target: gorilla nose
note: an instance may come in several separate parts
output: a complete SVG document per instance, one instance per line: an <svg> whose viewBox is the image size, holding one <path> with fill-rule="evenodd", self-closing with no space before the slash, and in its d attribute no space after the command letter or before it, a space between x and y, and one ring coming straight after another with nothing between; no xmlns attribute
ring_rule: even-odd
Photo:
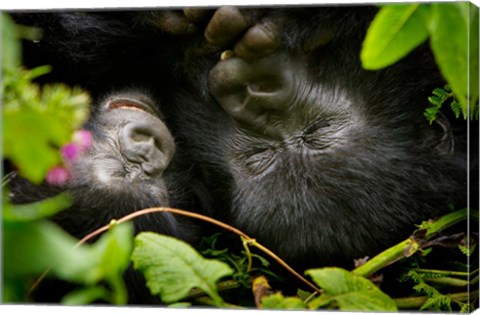
<svg viewBox="0 0 480 315"><path fill-rule="evenodd" d="M119 139L122 153L127 160L133 163L140 165L144 172L150 176L160 176L169 164L173 156L175 149L173 138L165 125L159 120L152 122L131 122L127 124L121 129Z"/></svg>

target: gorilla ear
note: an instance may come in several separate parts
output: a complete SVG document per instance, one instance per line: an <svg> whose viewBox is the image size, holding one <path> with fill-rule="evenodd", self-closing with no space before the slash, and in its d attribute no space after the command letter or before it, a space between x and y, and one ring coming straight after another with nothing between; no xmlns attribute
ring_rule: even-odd
<svg viewBox="0 0 480 315"><path fill-rule="evenodd" d="M452 129L450 124L447 118L442 114L444 113L439 112L437 119L433 121L432 126L434 129L435 134L434 135L434 141L432 141L432 147L436 150L443 154L452 154L454 150L454 139Z"/></svg>

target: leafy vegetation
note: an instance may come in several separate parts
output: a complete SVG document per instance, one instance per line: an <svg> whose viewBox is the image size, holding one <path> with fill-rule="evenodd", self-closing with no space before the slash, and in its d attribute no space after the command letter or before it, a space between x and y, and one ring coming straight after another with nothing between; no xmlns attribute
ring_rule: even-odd
<svg viewBox="0 0 480 315"><path fill-rule="evenodd" d="M405 56L411 51L428 39L438 66L451 89L465 119L469 117L478 120L479 114L478 98L479 74L479 41L479 16L478 7L471 3L465 2L439 3L423 4L419 3L403 4L390 4L382 6L379 12L373 21L367 33L360 56L364 69L377 70L393 64ZM426 115L429 120L434 119L435 115L430 108ZM456 104L453 109L457 114L458 108Z"/></svg>
<svg viewBox="0 0 480 315"><path fill-rule="evenodd" d="M448 85L444 86L446 87L440 88L436 88L432 93L433 95L428 98L429 102L433 105L431 107L427 108L424 114L430 124L436 119L439 113L442 106L446 103L450 102L450 107L454 114L457 119L459 118L462 113L462 109L461 106L456 99L453 93ZM464 119L468 118L464 114Z"/></svg>
<svg viewBox="0 0 480 315"><path fill-rule="evenodd" d="M232 274L233 270L226 264L217 260L203 258L193 247L172 237L157 234L150 232L143 232L135 237L135 249L132 255L132 258L135 268L143 271L147 280L147 285L153 294L160 294L163 301L167 303L177 301L187 297L192 288L199 288L211 297L216 306L224 306L224 303L217 291L216 282L221 278Z"/></svg>
<svg viewBox="0 0 480 315"><path fill-rule="evenodd" d="M28 205L9 205L5 185L8 180L6 175L2 184L3 264L4 269L3 302L32 302L31 294L44 277L51 277L77 284L76 289L63 297L61 303L71 305L87 304L98 301L119 305L127 303L127 294L121 275L130 263L144 274L151 293L160 297L165 304L175 308L201 304L219 307L304 310L329 309L373 311L393 311L400 309L455 311L470 312L478 302L478 291L469 292L469 287L478 284L478 259L462 259L451 264L449 270L428 268L428 258L444 247L456 248L457 257L471 256L477 249L476 242L464 235L448 233L450 227L465 221L470 213L466 210L455 211L437 220L421 223L411 237L377 255L351 271L334 267L305 270L306 279L292 270L273 253L240 231L222 224L221 227L238 234L245 249L239 253L226 248L218 248L217 235L205 239L206 249L199 253L189 245L179 240L149 232L141 233L134 237L130 219L154 211L176 211L165 208L137 212L110 224L80 242L46 219L71 205L70 197L66 194ZM35 30L16 27L8 17L2 14L3 78L2 86L3 104L3 158L9 160L23 176L35 183L44 181L53 169L67 162L62 149L75 141L75 133L88 115L88 96L80 90L62 85L38 86L31 81L48 72L48 66L27 70L21 68L19 36L40 36ZM429 38L439 66L449 85L435 90L430 100L432 105L425 114L429 121L434 121L442 104L449 104L457 116L478 117L478 58L478 42L465 47L469 35L478 38L474 25L478 24L478 10L467 3L415 4L387 5L382 7L367 36L361 58L366 68L377 69L392 64ZM402 297L380 290L378 278L394 266L399 266L399 283L407 284ZM302 286L293 297L275 288L280 277L272 265L285 267L284 277L298 278ZM88 245L82 243L108 229L96 242ZM196 217L220 225L215 220ZM250 247L257 249L260 254L250 252ZM243 299L230 297L241 294ZM472 59L467 59L468 50Z"/></svg>
<svg viewBox="0 0 480 315"><path fill-rule="evenodd" d="M2 182L2 203L3 257L9 257L3 261L3 272L2 301L7 302L20 302L29 300L29 292L36 286L34 282L41 274L79 284L80 289L64 297L63 303L68 304L88 303L100 298L111 303L125 304L127 296L121 275L128 264L132 245L132 224L117 227L108 232L93 245L76 247L78 241L54 224L46 220L50 216L68 207L71 203L69 195L63 194L40 202L24 205L12 205L8 203L8 192L5 186L9 179L8 174ZM28 70L20 68L20 53L19 36L26 34L38 34L35 30L16 27L7 15L2 15L3 45L2 74L3 158L8 159L18 170L20 174L34 183L39 183L44 180L52 169L61 167L64 162L59 150L75 138L75 131L81 126L88 115L88 95L77 88L71 89L63 85L39 86L31 81L48 72L50 68L46 66Z"/></svg>

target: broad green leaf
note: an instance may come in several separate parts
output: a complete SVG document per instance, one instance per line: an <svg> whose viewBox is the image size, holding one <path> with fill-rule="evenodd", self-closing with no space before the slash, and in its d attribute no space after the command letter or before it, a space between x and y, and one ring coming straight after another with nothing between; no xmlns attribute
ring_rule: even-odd
<svg viewBox="0 0 480 315"><path fill-rule="evenodd" d="M294 310L305 310L306 308L305 304L300 298L296 297L285 297L280 293L277 293L264 297L261 302L262 308L267 309L273 309Z"/></svg>
<svg viewBox="0 0 480 315"><path fill-rule="evenodd" d="M27 109L22 110L5 110L3 114L4 140L4 156L12 161L19 166L20 174L36 184L39 184L45 177L47 173L52 167L61 163L59 148L51 145L50 131L58 123L42 112L37 112Z"/></svg>
<svg viewBox="0 0 480 315"><path fill-rule="evenodd" d="M28 204L17 205L13 205L6 203L3 204L3 218L6 222L10 222L17 221L15 222L26 221L32 221L51 216L67 208L71 205L71 196L67 193L63 193L56 196L40 201Z"/></svg>
<svg viewBox="0 0 480 315"><path fill-rule="evenodd" d="M70 141L73 133L83 122L88 117L88 96L77 89L70 89L63 85L44 86L42 95L38 86L31 83L27 77L33 72L15 71L5 71L4 101L2 109L3 119L3 127L4 157L10 160L19 168L20 174L32 182L37 184L41 182L52 167L60 164L61 160L59 151L60 147ZM45 70L38 68L40 73Z"/></svg>
<svg viewBox="0 0 480 315"><path fill-rule="evenodd" d="M93 245L76 246L78 241L56 225L48 221L38 221L34 222L4 222L3 231L4 250L3 254L9 258L4 260L4 271L6 282L15 285L24 277L36 277L48 270L47 276L53 276L66 281L87 285L90 289L83 288L69 296L65 297L68 304L82 304L100 298L114 304L125 304L127 297L122 278L123 272L129 264L129 256L132 246L132 225L124 223L108 231ZM106 295L95 289L91 286L102 280L104 280L109 284L108 301ZM18 288L18 292L24 292L29 288Z"/></svg>
<svg viewBox="0 0 480 315"><path fill-rule="evenodd" d="M98 258L98 266L100 274L98 278L104 278L108 279L123 275L122 274L129 264L131 251L133 246L133 226L130 221L114 226L106 233L92 246Z"/></svg>
<svg viewBox="0 0 480 315"><path fill-rule="evenodd" d="M314 281L324 290L324 293L318 298L309 303L309 308L315 309L326 304L326 302L335 301L341 310L350 311L397 311L395 302L387 295L380 290L377 286L367 279L349 272L343 269L333 267L329 268L311 269L306 271L306 274L310 275Z"/></svg>
<svg viewBox="0 0 480 315"><path fill-rule="evenodd" d="M442 73L462 106L462 110L466 119L467 107L468 73L469 69L468 64L468 25L469 21L468 10L468 2L461 3L431 3L431 13L428 28L431 40L431 46L437 63Z"/></svg>
<svg viewBox="0 0 480 315"><path fill-rule="evenodd" d="M479 94L479 26L479 8L472 3L468 3L469 13L469 95L470 117L478 120L479 116L479 106L478 102Z"/></svg>
<svg viewBox="0 0 480 315"><path fill-rule="evenodd" d="M226 264L217 260L209 259L204 258L189 245L172 237L157 234L150 232L143 232L136 236L134 250L132 257L134 264L134 268L143 271L149 288L153 295L159 294L164 302L169 303L178 301L186 297L192 288L199 288L209 295L217 305L222 306L223 302L217 292L216 283L220 278L232 274L233 270Z"/></svg>
<svg viewBox="0 0 480 315"><path fill-rule="evenodd" d="M427 39L428 33L425 24L429 11L427 6L419 4L393 4L383 6L377 14L371 24L366 35L360 57L363 68L371 70L378 70L394 63L403 57Z"/></svg>
<svg viewBox="0 0 480 315"><path fill-rule="evenodd" d="M131 251L133 246L133 225L130 221L121 224L115 225L108 230L97 242L90 246L92 250L93 254L92 260L95 264L91 271L93 276L91 280L95 281L86 284L92 284L101 280L107 281L110 291L107 301L113 304L122 305L126 304L128 299L125 285L122 276L129 264Z"/></svg>
<svg viewBox="0 0 480 315"><path fill-rule="evenodd" d="M4 273L10 277L18 277L32 275L39 275L50 268L49 275L54 275L62 279L74 282L85 283L96 281L93 267L95 263L94 256L90 248L86 247L74 247L78 241L53 223L46 221L39 221L32 223L7 223L3 225L3 257L9 257L3 261Z"/></svg>

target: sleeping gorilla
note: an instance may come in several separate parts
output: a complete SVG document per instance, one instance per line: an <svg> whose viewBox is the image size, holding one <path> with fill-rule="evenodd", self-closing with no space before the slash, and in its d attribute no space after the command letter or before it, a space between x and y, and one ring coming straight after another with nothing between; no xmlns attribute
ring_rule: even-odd
<svg viewBox="0 0 480 315"><path fill-rule="evenodd" d="M359 57L362 40L376 10L368 7L267 10L258 16L258 21L227 27L236 21L251 21L252 11L232 8L218 9L207 28L207 37L220 38L232 52L225 53L208 73L193 71L208 61L186 58L186 68L198 76L185 75L191 82L179 85L181 90L171 97L173 102L165 113L177 120L172 129L179 141L187 139L192 158L203 170L203 182L214 195L214 210L219 218L241 229L299 268L327 265L344 265L351 269L354 258L370 256L408 237L416 223L445 213L449 204L459 207L466 205L466 148L462 146L462 136L456 137L446 117L442 116L431 126L422 115L433 88L444 85L427 46L422 46L398 63L384 70L372 72L361 69ZM208 90L191 89L195 82L208 82Z"/></svg>
<svg viewBox="0 0 480 315"><path fill-rule="evenodd" d="M13 202L18 203L32 202L52 196L66 190L70 192L73 200L72 207L54 216L54 221L61 225L66 231L79 238L110 222L137 210L151 207L170 206L197 211L201 209L193 191L189 189L190 185L187 167L181 166L175 155L175 146L173 138L163 121L157 105L146 93L133 90L115 93L105 98L95 110L85 126L93 135L92 145L86 152L66 164L72 176L68 182L60 186L35 186L19 178L12 180L10 186ZM153 231L173 236L188 242L195 242L199 236L199 226L181 217L175 217L170 213L159 213L138 217L134 222L135 232L146 231ZM149 295L140 275L130 270L125 274L130 303L154 303L154 298ZM56 300L55 291L58 286L48 287L37 294L38 301L52 302ZM59 294L64 295L63 289Z"/></svg>
<svg viewBox="0 0 480 315"><path fill-rule="evenodd" d="M223 7L215 11L187 9L183 11L70 13L32 14L17 18L44 28L45 36L39 45L55 68L65 69L55 78L83 84L95 94L110 89L136 84L153 89L162 99L162 110L177 144L181 145L182 159L191 165L190 180L204 184L211 197L213 215L241 229L299 268L331 264L351 266L352 259L371 255L408 237L417 222L443 214L450 203L460 208L466 204L466 150L460 135L456 135L443 115L431 126L423 116L428 94L443 83L427 45L421 46L398 63L383 70L373 72L362 70L358 56L366 30L377 9L372 7L242 8ZM195 31L204 28L204 36Z"/></svg>
<svg viewBox="0 0 480 315"><path fill-rule="evenodd" d="M14 202L29 202L45 198L66 190L71 193L74 203L71 209L61 213L55 218L65 229L78 238L93 230L135 210L156 206L172 206L191 209L194 202L193 193L189 188L187 169L182 173L180 169L180 162L173 158L175 151L175 146L173 138L162 119L157 107L147 94L136 91L127 91L107 96L84 126L93 133L93 143L88 151L67 164L72 178L62 186L44 186L40 188L28 184L21 180L12 181L11 190ZM135 223L136 231L151 230L169 234L191 242L195 238L195 228L184 226L180 219L168 213L139 217Z"/></svg>

